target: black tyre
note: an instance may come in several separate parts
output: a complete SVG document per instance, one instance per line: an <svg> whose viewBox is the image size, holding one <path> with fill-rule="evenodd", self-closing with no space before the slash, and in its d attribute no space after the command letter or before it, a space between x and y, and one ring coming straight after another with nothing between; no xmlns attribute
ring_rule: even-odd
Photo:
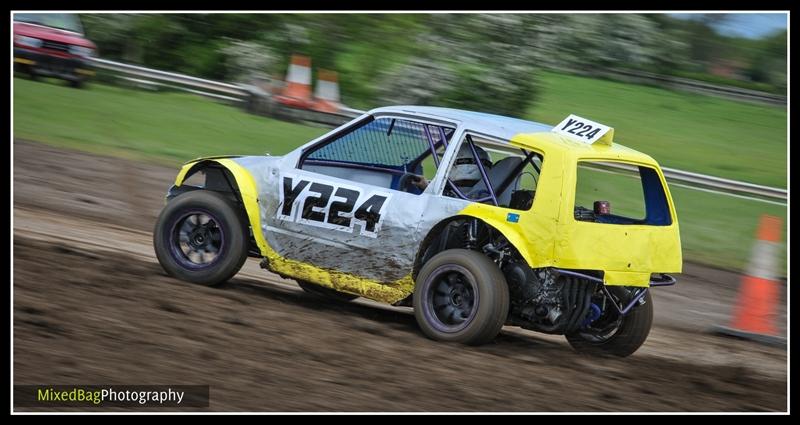
<svg viewBox="0 0 800 425"><path fill-rule="evenodd" d="M620 317L617 311L606 312L596 321L586 328L571 334L566 335L567 340L576 351L589 354L600 355L610 355L624 357L631 355L644 343L648 336L651 328L653 317L653 303L649 290L643 298L645 303L636 306L624 316Z"/></svg>
<svg viewBox="0 0 800 425"><path fill-rule="evenodd" d="M352 301L360 296L352 294L337 291L333 289L314 284L306 281L298 280L297 283L305 292L324 298L332 299L338 301L345 301L343 302Z"/></svg>
<svg viewBox="0 0 800 425"><path fill-rule="evenodd" d="M167 273L180 279L194 283L210 286L221 284L229 279L239 271L247 257L249 238L249 232L246 223L234 204L219 193L202 190L197 190L184 193L171 200L162 211L156 223L154 234L154 246L158 260Z"/></svg>
<svg viewBox="0 0 800 425"><path fill-rule="evenodd" d="M69 80L68 82L70 87L78 89L80 89L84 87L84 81L82 80L76 79L74 80Z"/></svg>
<svg viewBox="0 0 800 425"><path fill-rule="evenodd" d="M509 305L509 292L504 276L498 267L487 257L479 252L462 249L450 249L435 255L420 269L413 298L414 313L419 326L428 337L437 340L477 345L486 343L494 339L501 329L507 318Z"/></svg>

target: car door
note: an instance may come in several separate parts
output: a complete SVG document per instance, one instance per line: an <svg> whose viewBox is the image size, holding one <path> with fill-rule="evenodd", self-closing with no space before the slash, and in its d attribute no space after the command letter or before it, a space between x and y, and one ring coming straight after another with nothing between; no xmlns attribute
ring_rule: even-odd
<svg viewBox="0 0 800 425"><path fill-rule="evenodd" d="M336 135L305 149L296 167L281 170L278 183L279 203L275 214L267 218L271 242L282 256L326 269L349 273L375 281L389 283L407 276L411 271L420 240L418 229L421 216L432 195L408 185L408 190L399 190L405 174L423 174L425 166L432 166L433 162L423 163L423 157L431 155L431 146L441 145L441 132L429 124L406 118L381 117L368 122L344 134Z"/></svg>

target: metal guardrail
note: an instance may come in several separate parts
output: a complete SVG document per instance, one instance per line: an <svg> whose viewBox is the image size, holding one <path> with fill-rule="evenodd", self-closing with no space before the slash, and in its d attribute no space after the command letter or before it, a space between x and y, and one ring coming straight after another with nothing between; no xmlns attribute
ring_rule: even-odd
<svg viewBox="0 0 800 425"><path fill-rule="evenodd" d="M694 187L703 187L719 191L752 195L770 199L775 199L783 201L787 201L788 195L788 191L784 189L743 182L690 172L663 167L662 170L666 179L692 185Z"/></svg>
<svg viewBox="0 0 800 425"><path fill-rule="evenodd" d="M240 85L220 82L168 72L96 58L92 61L97 67L117 73L129 80L142 82L155 80L157 85L163 85L218 99L240 102L246 102L253 96L269 95L252 86ZM788 197L787 190L674 169L661 167L665 177L669 181L697 189L738 196L767 202L785 204ZM366 112L350 108L344 108L334 115L290 108L280 114L295 119L315 121L323 124L337 126ZM751 90L724 88L730 91L751 92ZM609 165L612 167L626 168L622 166Z"/></svg>
<svg viewBox="0 0 800 425"><path fill-rule="evenodd" d="M730 194L756 200L763 200L767 202L777 203L768 200L778 200L780 205L786 203L788 191L784 189L760 185L680 170L665 167L661 167L663 173L668 182L695 189L708 191L725 194ZM591 168L610 169L611 173L613 169L630 171L635 170L635 167L621 164L607 163L602 163L602 166L595 166Z"/></svg>
<svg viewBox="0 0 800 425"><path fill-rule="evenodd" d="M663 87L735 99L774 105L787 105L787 96L737 87L718 85L706 82L680 77L656 74L643 71L638 71L619 69L610 69L593 71L585 75L594 76L603 76L643 84L653 84Z"/></svg>
<svg viewBox="0 0 800 425"><path fill-rule="evenodd" d="M129 77L136 77L148 80L154 80L166 86L190 90L197 94L206 95L219 98L219 93L227 95L223 99L230 100L241 100L250 97L250 92L239 85L198 78L170 72L163 71L127 64L96 58L92 58L93 65L99 68L114 72ZM177 87L164 83L170 83L180 85Z"/></svg>

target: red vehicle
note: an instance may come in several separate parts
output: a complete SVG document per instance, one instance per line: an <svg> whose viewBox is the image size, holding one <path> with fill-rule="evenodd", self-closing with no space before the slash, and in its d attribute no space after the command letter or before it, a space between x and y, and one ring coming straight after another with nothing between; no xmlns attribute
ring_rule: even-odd
<svg viewBox="0 0 800 425"><path fill-rule="evenodd" d="M81 87L86 80L92 77L95 73L89 59L96 55L96 45L84 37L83 27L77 14L53 13L15 13L14 18L14 60L15 70L28 73L33 79L40 75L68 80L73 87Z"/></svg>

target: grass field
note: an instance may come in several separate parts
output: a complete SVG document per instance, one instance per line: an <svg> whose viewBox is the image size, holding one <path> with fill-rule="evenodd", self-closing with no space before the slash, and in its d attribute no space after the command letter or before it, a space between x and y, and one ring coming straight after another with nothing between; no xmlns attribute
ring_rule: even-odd
<svg viewBox="0 0 800 425"><path fill-rule="evenodd" d="M72 89L57 81L35 82L17 78L14 82L14 137L33 140L103 153L109 152L126 157L154 159L175 165L199 156L222 154L282 154L326 132L326 128L289 123L253 115L191 94L174 92L158 93L139 91L99 84L91 84L84 90Z"/></svg>
<svg viewBox="0 0 800 425"><path fill-rule="evenodd" d="M198 156L218 154L282 154L323 133L328 129L284 122L257 116L192 95L179 93L154 93L137 91L91 83L86 90L71 89L55 81L34 82L22 79L14 79L14 137L62 146L132 158L152 160L174 165ZM768 213L786 218L785 207L671 186L679 214L685 260L738 269L746 267L759 214ZM672 149L671 156L691 158L698 171L712 173L707 167L715 156L737 156L738 146L711 148L689 144L683 149ZM785 145L781 146L763 145L775 161L784 165L752 173L768 175L777 182L782 174L785 187ZM599 113L610 114L614 111L591 111L578 108L568 111L603 120ZM627 143L651 154L664 163L664 159L654 152L656 148ZM537 119L548 122L558 121L569 112L553 112L552 120L533 115ZM623 129L612 119L607 120L617 126L618 140L622 141ZM621 199L629 193L622 189L615 199ZM704 136L691 136L686 140L699 140ZM617 83L597 82L599 87ZM561 103L567 108L571 104L565 100Z"/></svg>
<svg viewBox="0 0 800 425"><path fill-rule="evenodd" d="M609 81L545 72L540 77L540 95L526 116L530 119L554 125L572 113L615 128L615 141L651 155L663 166L782 188L787 187L787 112L785 107L768 106L733 101L714 97Z"/></svg>

